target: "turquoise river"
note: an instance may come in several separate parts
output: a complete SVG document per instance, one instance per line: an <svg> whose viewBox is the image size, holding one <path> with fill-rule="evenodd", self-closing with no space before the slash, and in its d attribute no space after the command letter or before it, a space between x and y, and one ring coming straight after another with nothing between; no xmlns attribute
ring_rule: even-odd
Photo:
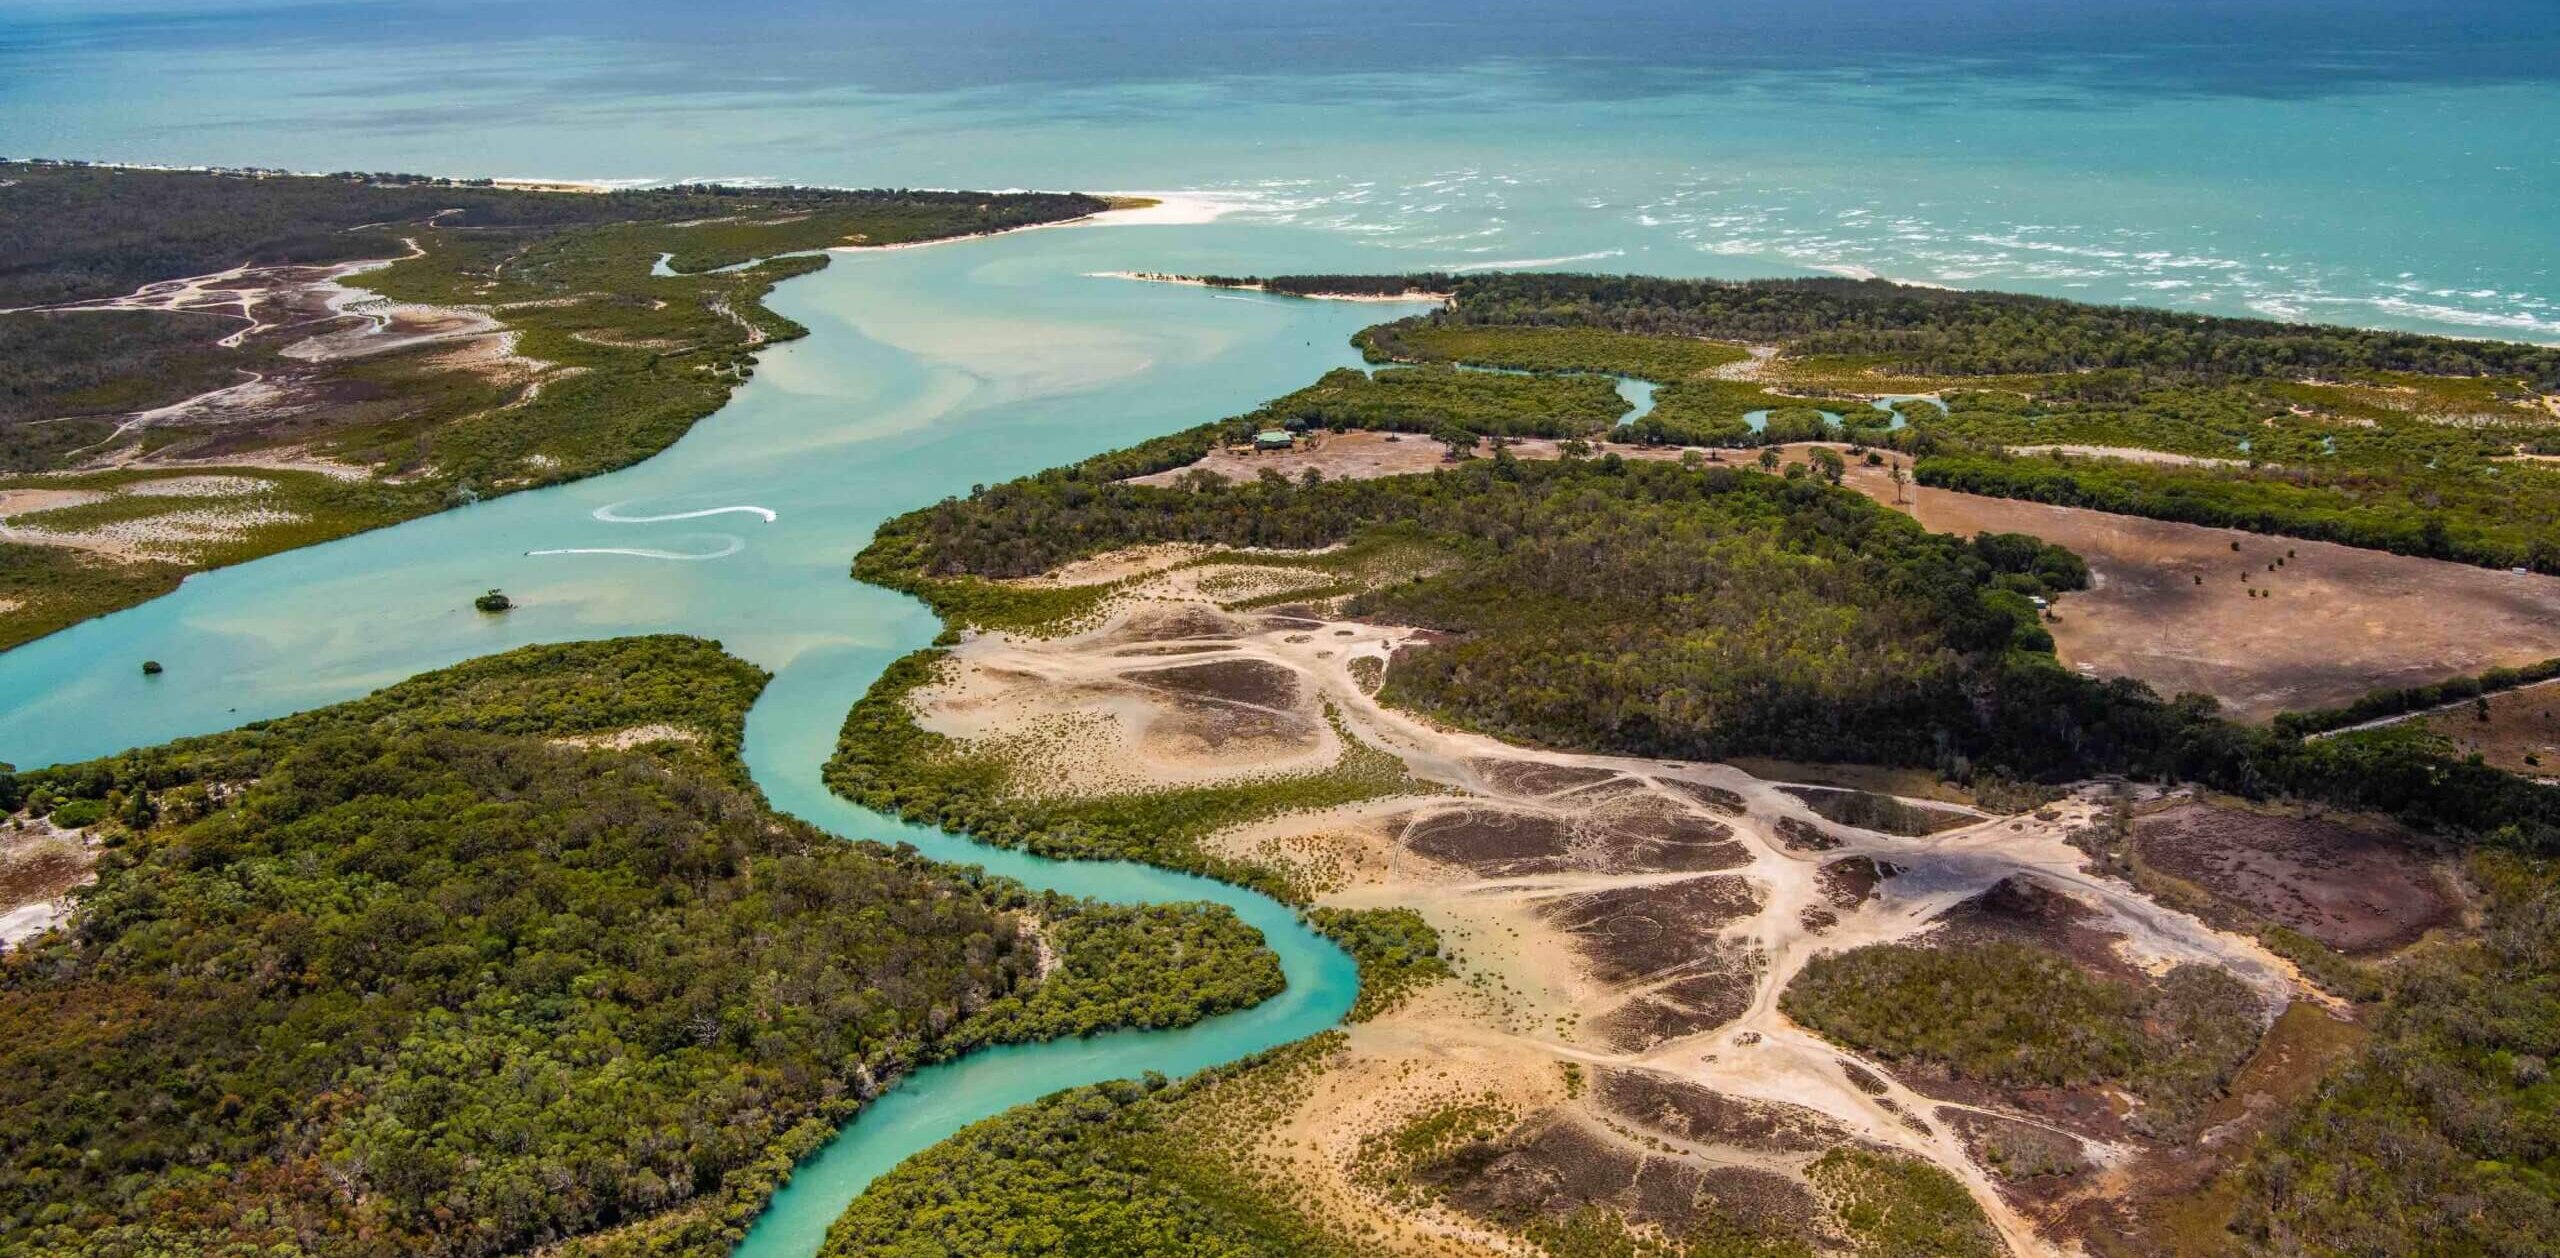
<svg viewBox="0 0 2560 1258"><path fill-rule="evenodd" d="M1032 885L1120 901L1214 899L1262 931L1289 980L1281 997L1190 1028L993 1049L915 1073L871 1106L778 1196L739 1252L761 1258L815 1254L829 1224L870 1179L966 1124L1064 1087L1157 1071L1176 1077L1313 1034L1338 1022L1356 994L1350 959L1272 899L1208 880L1133 864L1049 861L886 819L829 795L818 778L848 708L891 659L927 644L939 626L918 603L850 580L847 563L879 520L945 496L1249 406L1334 366L1357 363L1349 333L1402 307L1302 301L1094 278L1116 266L1201 267L1270 230L1203 226L1064 228L837 258L826 270L780 287L772 304L814 333L770 353L732 404L657 458L614 475L502 499L191 579L176 594L0 655L0 756L29 765L94 755L328 703L428 669L530 642L670 631L706 636L776 673L749 719L745 755L775 806L845 836L909 842L935 858L979 864ZM519 606L504 618L472 612L470 594L503 586ZM1328 237L1296 232L1311 264L1325 259ZM158 658L168 671L146 679L133 663Z"/></svg>

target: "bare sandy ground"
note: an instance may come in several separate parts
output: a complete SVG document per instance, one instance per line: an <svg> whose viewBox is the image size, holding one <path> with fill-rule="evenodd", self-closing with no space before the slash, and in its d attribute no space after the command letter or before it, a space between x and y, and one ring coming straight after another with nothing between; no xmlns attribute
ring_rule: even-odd
<svg viewBox="0 0 2560 1258"><path fill-rule="evenodd" d="M2062 444L2050 445L2009 447L2009 453L2021 455L2061 454L2165 465L2184 466L2236 467L2245 465L2246 460L2195 456L2131 447Z"/></svg>
<svg viewBox="0 0 2560 1258"><path fill-rule="evenodd" d="M84 831L58 829L48 819L17 817L0 826L0 951L24 943L64 920L71 909L70 890L89 881L98 852Z"/></svg>
<svg viewBox="0 0 2560 1258"><path fill-rule="evenodd" d="M1932 530L1957 533L2021 532L2066 546L2090 563L2094 588L2061 599L2052 629L2061 659L2094 675L2136 677L2164 694L2211 693L2236 718L2261 721L2280 711L2339 705L2377 687L2420 684L2560 656L2560 580L2336 545L1909 486L1904 507ZM1883 475L1859 468L1849 483L1890 504L1894 489Z"/></svg>
<svg viewBox="0 0 2560 1258"><path fill-rule="evenodd" d="M2451 740L2458 755L2480 754L2488 764L2545 781L2560 773L2560 681L2484 697L2479 704L2464 702L2418 717L2430 730Z"/></svg>
<svg viewBox="0 0 2560 1258"><path fill-rule="evenodd" d="M1412 648L1413 630L1335 620L1321 610L1233 611L1219 602L1238 565L1167 568L1181 553L1162 549L1086 561L1075 578L1125 582L1099 623L1057 639L976 634L955 648L947 677L915 698L924 725L1011 759L1020 789L1041 794L1119 793L1319 771L1355 745L1395 756L1415 786L1410 792L1332 810L1271 817L1212 837L1212 851L1282 871L1330 907L1418 909L1439 931L1459 973L1348 1033L1346 1045L1262 1145L1291 1184L1349 1220L1378 1225L1387 1252L1442 1255L1522 1252L1501 1228L1461 1208L1391 1200L1360 1173L1375 1138L1444 1105L1488 1099L1519 1124L1522 1166L1550 1157L1593 1198L1623 1205L1668 1175L1737 1210L1806 1208L1805 1166L1844 1142L1926 1159L1965 1183L2014 1253L2064 1253L1973 1159L1952 1112L2046 1125L2025 1113L1931 1099L1790 1022L1778 1008L1778 993L1817 951L1909 938L2005 880L2020 879L2087 908L2121 963L2156 973L2192 960L2225 969L2256 990L2269 1016L2309 992L2280 958L2088 872L2065 838L2106 806L2094 790L2027 817L2000 817L1914 839L1826 823L1782 787L1729 767L1535 751L1437 727L1374 701L1354 665ZM2081 1133L2054 1132L2100 1167L2122 1165L2140 1150ZM1816 852L1785 835L1819 826L1833 846Z"/></svg>
<svg viewBox="0 0 2560 1258"><path fill-rule="evenodd" d="M255 477L211 474L162 477L137 481L108 490L21 488L0 491L0 541L73 549L120 562L151 561L188 562L193 551L204 544L233 540L256 528L295 522L303 517L266 501L273 492L271 483ZM170 508L154 514L74 530L43 524L42 511L126 498L167 500Z"/></svg>

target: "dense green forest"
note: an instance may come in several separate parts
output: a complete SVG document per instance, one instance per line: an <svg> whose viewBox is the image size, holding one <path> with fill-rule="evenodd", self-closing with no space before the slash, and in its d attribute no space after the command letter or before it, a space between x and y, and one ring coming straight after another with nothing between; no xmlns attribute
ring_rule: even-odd
<svg viewBox="0 0 2560 1258"><path fill-rule="evenodd" d="M1068 1035L1116 1025L1173 1026L1268 997L1283 980L1257 933L1214 905L1114 907L1056 897L874 844L844 843L766 809L736 757L745 712L765 676L699 639L645 638L525 649L420 677L360 701L213 736L0 780L13 805L100 820L108 847L70 925L0 959L0 1254L499 1254L647 1219L646 1253L722 1255L790 1166L900 1070L986 1041ZM602 736L662 724L677 734L630 750L610 750ZM1057 955L1041 979L1035 928Z"/></svg>
<svg viewBox="0 0 2560 1258"><path fill-rule="evenodd" d="M2133 368L2210 377L2244 376L2291 378L2324 372L2401 371L2450 376L2504 376L2528 381L2546 392L2560 392L2560 348L2184 313L2134 306L2100 306L2034 296L1833 278L1733 281L1519 272L1406 277L1412 285L1451 293L1450 308L1427 318L1436 323L1592 327L1622 331L1785 346L1789 355L1867 357L1901 375L1986 375Z"/></svg>
<svg viewBox="0 0 2560 1258"><path fill-rule="evenodd" d="M1458 417L1465 428L1483 435L1560 438L1592 435L1614 424L1628 407L1609 380L1594 376L1514 376L1444 367L1391 367L1372 374L1346 368L1327 372L1317 383L1265 404L1245 418L1253 428L1364 430L1429 433Z"/></svg>
<svg viewBox="0 0 2560 1258"><path fill-rule="evenodd" d="M1342 946L1354 958L1359 970L1359 996L1347 1019L1358 1023L1390 1011L1416 990L1453 973L1442 953L1439 936L1419 912L1404 907L1361 910L1318 908L1307 911L1307 923Z"/></svg>
<svg viewBox="0 0 2560 1258"><path fill-rule="evenodd" d="M769 248L767 225L744 222L744 215L808 213L788 236L782 248L814 248L862 234L862 243L888 243L991 231L1099 212L1106 203L1081 195L689 186L596 193L561 193L358 173L318 176L136 169L92 164L0 162L0 265L0 305L22 306L118 295L150 282L250 265L331 263L397 254L396 235L382 229L417 226L433 215L445 229L533 231L614 224L713 220L700 248L679 254L676 269L692 271L741 260L737 243Z"/></svg>
<svg viewBox="0 0 2560 1258"><path fill-rule="evenodd" d="M760 304L775 283L825 266L828 245L897 243L993 231L1093 214L1108 203L1079 195L687 187L598 194L517 190L399 177L253 175L0 162L0 308L0 378L0 487L57 486L5 474L61 471L113 453L203 464L279 445L376 472L358 485L310 483L234 534L183 546L170 561L114 567L73 553L80 580L53 580L57 557L0 549L0 649L165 591L189 570L232 563L499 494L620 468L664 449L750 377L760 347L804 333ZM216 314L88 310L45 313L14 306L118 296L151 282L253 265L399 258L414 245L419 255L364 275L364 287L394 300L484 311L511 329L518 358L493 370L455 366L444 342L323 362L280 356L280 348L319 329L302 318L231 348L214 343L243 326ZM164 418L107 444L122 418L257 375L288 400L216 424ZM100 521L39 511L12 524L74 532Z"/></svg>
<svg viewBox="0 0 2560 1258"><path fill-rule="evenodd" d="M2477 938L2410 956L2392 969L2393 994L2372 1015L2373 1038L2344 1071L2324 1084L2305 1111L2276 1131L2251 1165L2238 1227L2261 1251L2278 1254L2415 1254L2518 1258L2547 1253L2560 1226L2560 1086L2549 1069L2560 1030L2560 876L2550 863L2489 855L2473 860L2471 874L2488 892L2486 927Z"/></svg>

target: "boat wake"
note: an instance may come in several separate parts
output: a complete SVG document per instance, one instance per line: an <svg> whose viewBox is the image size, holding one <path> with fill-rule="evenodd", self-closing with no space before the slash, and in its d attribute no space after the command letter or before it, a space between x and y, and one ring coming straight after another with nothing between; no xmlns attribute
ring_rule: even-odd
<svg viewBox="0 0 2560 1258"><path fill-rule="evenodd" d="M729 514L751 514L759 516L767 523L776 522L779 514L770 508L753 505L731 505L684 512L635 516L620 514L620 508L628 504L616 503L601 507L592 512L592 518L602 522L640 524L680 521Z"/></svg>
<svg viewBox="0 0 2560 1258"><path fill-rule="evenodd" d="M723 543L719 548L702 552L689 552L637 547L581 547L538 549L525 552L528 556L593 555L612 555L674 561L704 561L724 558L739 552L745 548L745 540L731 534L703 535Z"/></svg>

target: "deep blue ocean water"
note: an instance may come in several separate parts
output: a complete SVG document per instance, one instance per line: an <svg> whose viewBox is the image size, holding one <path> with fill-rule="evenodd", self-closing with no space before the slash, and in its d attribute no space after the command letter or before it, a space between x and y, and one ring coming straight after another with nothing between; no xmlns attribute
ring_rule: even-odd
<svg viewBox="0 0 2560 1258"><path fill-rule="evenodd" d="M875 185L1219 190L1253 220L1340 232L1376 270L1540 264L1687 274L1843 273L2483 335L2560 340L2560 6L2549 0L1731 0L1701 4L1420 0L1388 6L1335 0L944 0L928 4L845 0L276 3L0 3L0 152L150 161L643 180L727 178Z"/></svg>

